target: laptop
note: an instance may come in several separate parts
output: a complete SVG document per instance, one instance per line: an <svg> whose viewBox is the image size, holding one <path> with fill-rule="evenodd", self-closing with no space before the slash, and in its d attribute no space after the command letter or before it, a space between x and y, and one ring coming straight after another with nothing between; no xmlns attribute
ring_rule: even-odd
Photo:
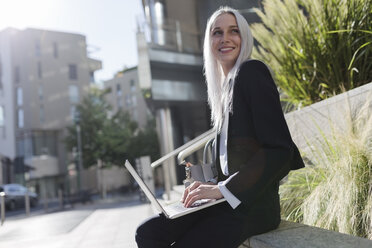
<svg viewBox="0 0 372 248"><path fill-rule="evenodd" d="M195 202L192 206L188 208L184 207L182 203L178 201L172 204L166 206L162 206L159 201L158 201L142 179L133 167L128 160L126 159L125 166L134 178L150 201L154 205L158 211L163 213L166 217L170 219L174 219L200 210L220 203L227 200L224 198L216 200L214 199L203 199Z"/></svg>

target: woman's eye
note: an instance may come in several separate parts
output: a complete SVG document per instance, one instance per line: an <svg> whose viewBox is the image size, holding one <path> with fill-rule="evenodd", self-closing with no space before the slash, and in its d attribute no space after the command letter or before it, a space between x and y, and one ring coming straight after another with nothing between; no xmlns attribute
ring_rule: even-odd
<svg viewBox="0 0 372 248"><path fill-rule="evenodd" d="M233 29L232 32L235 33L240 33L239 29Z"/></svg>
<svg viewBox="0 0 372 248"><path fill-rule="evenodd" d="M215 35L219 35L222 34L222 31L218 30L215 31L211 34Z"/></svg>

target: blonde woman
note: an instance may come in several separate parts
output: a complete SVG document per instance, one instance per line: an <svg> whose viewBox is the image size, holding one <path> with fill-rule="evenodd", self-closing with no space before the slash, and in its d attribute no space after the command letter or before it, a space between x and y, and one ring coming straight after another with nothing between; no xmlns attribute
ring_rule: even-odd
<svg viewBox="0 0 372 248"><path fill-rule="evenodd" d="M204 49L204 67L208 90L208 100L211 111L212 122L216 131L216 164L218 175L215 180L207 183L195 182L186 188L181 201L189 208L196 200L226 198L226 202L171 220L161 215L151 218L138 227L136 235L138 247L237 247L248 237L275 229L280 224L280 210L278 190L280 180L292 169L298 169L304 166L298 150L291 137L281 109L278 91L267 66L260 61L250 59L253 43L253 38L246 20L238 11L228 7L222 7L213 14L208 21L205 34Z"/></svg>

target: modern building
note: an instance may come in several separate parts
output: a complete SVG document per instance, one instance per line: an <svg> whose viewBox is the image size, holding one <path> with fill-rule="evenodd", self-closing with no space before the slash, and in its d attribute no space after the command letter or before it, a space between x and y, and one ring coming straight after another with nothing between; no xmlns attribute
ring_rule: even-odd
<svg viewBox="0 0 372 248"><path fill-rule="evenodd" d="M2 162L0 168L0 184L14 182L23 183L28 182L29 186L33 186L39 194L45 197L51 197L55 196L59 188L64 188L66 183L65 178L68 158L63 141L65 133L65 127L72 124L75 108L90 85L94 80L94 71L101 69L101 62L88 57L86 40L84 35L44 30L32 29L19 30L11 28L0 31L0 154Z"/></svg>
<svg viewBox="0 0 372 248"><path fill-rule="evenodd" d="M260 1L232 0L228 1L216 0L142 0L146 21L138 24L137 38L139 63L138 67L139 83L149 105L155 114L158 126L161 146L161 153L164 155L211 128L210 123L210 111L207 105L207 98L205 80L203 74L203 62L202 53L203 35L207 20L212 13L221 6L227 5L237 9L245 16L250 23L260 20L253 11L252 7L259 7ZM175 160L167 160L165 168L169 168L168 174L172 185L179 184L184 176L184 168L175 166ZM196 156L189 161L199 162L201 158Z"/></svg>
<svg viewBox="0 0 372 248"><path fill-rule="evenodd" d="M147 122L152 116L150 112L147 107L144 97L139 86L138 77L138 71L136 67L126 69L121 72L117 73L113 79L104 82L104 88L109 89L109 93L106 94L106 99L108 103L112 106L112 114L116 113L120 110L124 112L128 112L133 120L137 122L140 128L144 128L146 126Z"/></svg>

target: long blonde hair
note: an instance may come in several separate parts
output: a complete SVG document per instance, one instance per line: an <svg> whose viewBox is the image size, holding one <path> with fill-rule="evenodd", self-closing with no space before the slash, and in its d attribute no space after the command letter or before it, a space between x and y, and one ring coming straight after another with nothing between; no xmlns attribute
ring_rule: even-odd
<svg viewBox="0 0 372 248"><path fill-rule="evenodd" d="M208 95L208 102L211 109L211 120L214 127L219 133L222 125L224 112L227 110L232 113L232 99L233 95L234 81L239 69L240 65L251 56L253 45L253 37L246 19L235 9L225 6L215 11L209 19L206 26L203 51L204 57L204 72L206 79ZM238 26L241 38L241 49L235 64L227 76L224 75L221 64L217 61L212 52L211 35L211 29L216 20L220 15L226 13L234 15Z"/></svg>

